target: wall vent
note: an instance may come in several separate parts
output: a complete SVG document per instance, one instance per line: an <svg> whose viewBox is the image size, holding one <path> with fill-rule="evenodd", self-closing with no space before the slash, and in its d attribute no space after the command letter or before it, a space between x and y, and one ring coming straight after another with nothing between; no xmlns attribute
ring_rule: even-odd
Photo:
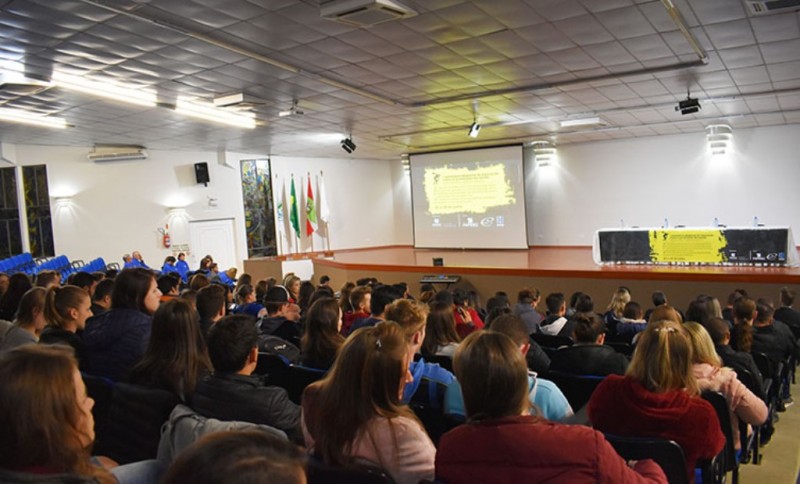
<svg viewBox="0 0 800 484"><path fill-rule="evenodd" d="M761 0L757 1L749 0L745 0L744 2L750 13L754 15L766 15L791 11L800 10L800 0Z"/></svg>

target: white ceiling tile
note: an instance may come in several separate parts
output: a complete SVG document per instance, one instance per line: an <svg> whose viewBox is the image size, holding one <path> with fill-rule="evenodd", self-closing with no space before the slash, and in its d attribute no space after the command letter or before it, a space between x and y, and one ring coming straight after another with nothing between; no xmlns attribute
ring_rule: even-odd
<svg viewBox="0 0 800 484"><path fill-rule="evenodd" d="M755 39L751 30L750 23L745 19L715 24L706 26L705 31L716 49L724 49L750 45L755 44Z"/></svg>
<svg viewBox="0 0 800 484"><path fill-rule="evenodd" d="M605 11L597 14L596 15L599 21L616 39L623 39L635 37L640 37L656 33L654 28L641 12L638 8L630 7Z"/></svg>
<svg viewBox="0 0 800 484"><path fill-rule="evenodd" d="M757 46L753 45L754 46L748 46L722 50L718 51L719 55L726 68L730 69L762 65L764 61L761 55L761 51Z"/></svg>
<svg viewBox="0 0 800 484"><path fill-rule="evenodd" d="M800 60L800 37L798 39L761 44L761 48L764 58L767 63L778 63L797 60Z"/></svg>
<svg viewBox="0 0 800 484"><path fill-rule="evenodd" d="M652 35L622 40L621 42L626 49L639 61L645 60L656 59L671 56L673 52L664 41L659 34Z"/></svg>
<svg viewBox="0 0 800 484"><path fill-rule="evenodd" d="M787 13L771 15L760 17L752 17L750 21L756 37L759 43L773 42L777 41L788 40L800 37L800 22L796 13L792 12Z"/></svg>
<svg viewBox="0 0 800 484"><path fill-rule="evenodd" d="M578 45L589 45L612 41L614 38L592 15L583 15L554 22L555 27L558 29Z"/></svg>
<svg viewBox="0 0 800 484"><path fill-rule="evenodd" d="M543 17L552 22L563 19L584 15L587 11L577 0L525 0L527 4L533 8Z"/></svg>
<svg viewBox="0 0 800 484"><path fill-rule="evenodd" d="M729 73L737 86L742 86L752 84L766 83L771 82L765 66L755 66L753 67L735 69L731 69Z"/></svg>
<svg viewBox="0 0 800 484"><path fill-rule="evenodd" d="M631 63L637 61L625 48L621 43L614 41L606 43L590 45L584 47L585 52L587 53L600 64L604 66L608 66Z"/></svg>

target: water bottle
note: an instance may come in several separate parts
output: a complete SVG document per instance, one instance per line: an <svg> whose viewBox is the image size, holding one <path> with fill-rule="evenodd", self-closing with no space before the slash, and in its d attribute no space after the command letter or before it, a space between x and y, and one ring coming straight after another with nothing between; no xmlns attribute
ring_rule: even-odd
<svg viewBox="0 0 800 484"><path fill-rule="evenodd" d="M669 225L668 220L665 216L664 223L664 228L669 228Z"/></svg>
<svg viewBox="0 0 800 484"><path fill-rule="evenodd" d="M714 227L719 227L719 222L717 217L715 217L714 220Z"/></svg>
<svg viewBox="0 0 800 484"><path fill-rule="evenodd" d="M753 227L758 227L759 225L759 220L757 216L754 216L753 221Z"/></svg>

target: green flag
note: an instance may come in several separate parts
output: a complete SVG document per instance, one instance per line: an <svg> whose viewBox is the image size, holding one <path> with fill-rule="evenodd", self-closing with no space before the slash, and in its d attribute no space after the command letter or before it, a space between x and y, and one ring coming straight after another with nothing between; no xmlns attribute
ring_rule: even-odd
<svg viewBox="0 0 800 484"><path fill-rule="evenodd" d="M294 179L292 176L290 195L290 219L291 225L295 232L298 237L300 236L298 209L295 186Z"/></svg>

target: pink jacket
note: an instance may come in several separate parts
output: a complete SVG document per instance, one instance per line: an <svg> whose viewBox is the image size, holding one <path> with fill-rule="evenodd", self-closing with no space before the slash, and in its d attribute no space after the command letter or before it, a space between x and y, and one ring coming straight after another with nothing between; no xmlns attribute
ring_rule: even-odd
<svg viewBox="0 0 800 484"><path fill-rule="evenodd" d="M737 449L740 449L739 428L739 418L750 425L759 425L767 421L768 411L766 404L739 381L736 374L732 369L725 367L719 368L706 363L693 364L693 372L701 391L709 390L721 393L725 398L730 409L734 440Z"/></svg>

